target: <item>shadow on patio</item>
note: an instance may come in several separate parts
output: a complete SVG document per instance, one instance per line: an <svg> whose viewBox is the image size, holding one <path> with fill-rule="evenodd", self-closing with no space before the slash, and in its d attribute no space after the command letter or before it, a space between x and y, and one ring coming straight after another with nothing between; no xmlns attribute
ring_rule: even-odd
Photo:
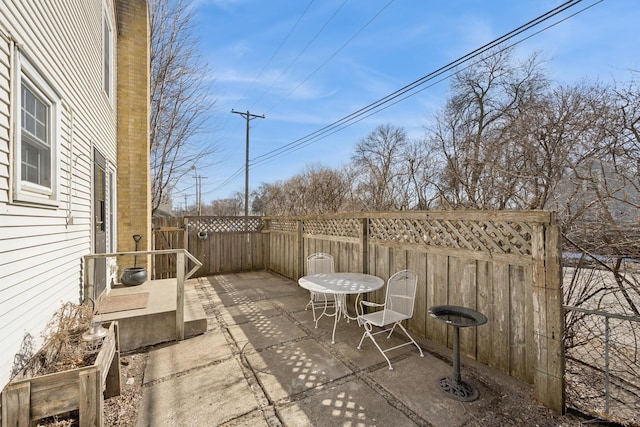
<svg viewBox="0 0 640 427"><path fill-rule="evenodd" d="M305 311L309 294L292 280L264 271L205 277L188 281L186 285L195 287L207 315L208 326L205 334L153 350L149 354L144 379L143 397L138 418L138 426L214 425L287 426L443 425L450 426L475 425L489 426L508 425L572 425L573 418L556 416L533 401L531 387L476 362L463 358L462 377L479 388L480 398L474 402L464 403L448 398L437 389L437 380L452 373L450 349L437 347L428 341L416 339L426 353L422 359L415 347L406 346L389 353L395 370L390 371L384 359L369 340L365 340L361 351L356 348L363 330L354 322L339 321L335 344L331 344L332 318L322 318L316 330L310 311ZM395 335L388 342L381 338L381 344L391 347L400 336Z"/></svg>

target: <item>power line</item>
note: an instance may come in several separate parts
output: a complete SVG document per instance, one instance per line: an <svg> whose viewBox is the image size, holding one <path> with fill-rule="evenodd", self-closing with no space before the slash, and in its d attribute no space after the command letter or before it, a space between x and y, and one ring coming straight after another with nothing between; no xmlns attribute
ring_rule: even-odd
<svg viewBox="0 0 640 427"><path fill-rule="evenodd" d="M217 191L223 188L228 184L229 184L239 177L240 177L242 173L244 170L244 166L242 166L239 168L231 175L221 183L219 184L215 187L207 191L205 194L209 194Z"/></svg>
<svg viewBox="0 0 640 427"><path fill-rule="evenodd" d="M272 83L257 99L252 105L253 106L263 98L275 85L286 73L291 67L318 37L335 17L338 13L345 5L349 0L344 0L343 2L312 38L300 51L297 55L287 66Z"/></svg>
<svg viewBox="0 0 640 427"><path fill-rule="evenodd" d="M305 9L299 17L293 26L275 51L259 72L254 80L251 84L245 91L241 98L245 98L245 97L269 65L277 55L283 46L289 38L298 25L302 19L306 14L315 0L311 0L307 5ZM251 109L262 97L266 92L251 105Z"/></svg>
<svg viewBox="0 0 640 427"><path fill-rule="evenodd" d="M459 58L382 98L342 118L307 135L254 158L253 166L263 164L270 160L279 157L318 141L375 113L382 110L384 105L389 103L440 76L466 63L505 42L541 24L551 18L582 2L582 0L570 0L505 34ZM604 0L598 0L597 2L583 9L579 13ZM404 99L412 95L406 95Z"/></svg>
<svg viewBox="0 0 640 427"><path fill-rule="evenodd" d="M269 111L277 106L290 96L304 84L308 80L312 77L339 53L345 48L367 27L389 6L393 3L394 0L391 0L386 4L368 21L353 35L335 51L323 62L316 68L286 95L276 103L270 107L266 110Z"/></svg>
<svg viewBox="0 0 640 427"><path fill-rule="evenodd" d="M284 97L267 110L273 109L291 95L303 84L332 59L350 43L368 26L395 0L390 0L352 36L328 58ZM329 18L297 55L280 74L277 78L260 96L257 100L252 103L253 106L266 95L294 64L306 51L309 47L319 36L329 24L338 14L349 0L344 0ZM252 83L251 86L255 83L266 67L270 63L306 13L314 0L312 0L297 21L283 41ZM229 177L212 189L205 193L213 193L223 188L228 184L232 182L240 176L244 167L240 167ZM227 119L224 127L226 128Z"/></svg>

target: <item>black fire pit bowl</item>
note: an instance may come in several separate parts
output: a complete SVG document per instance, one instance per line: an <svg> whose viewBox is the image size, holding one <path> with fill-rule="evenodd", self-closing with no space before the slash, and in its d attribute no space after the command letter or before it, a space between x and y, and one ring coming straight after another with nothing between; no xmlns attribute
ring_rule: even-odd
<svg viewBox="0 0 640 427"><path fill-rule="evenodd" d="M134 267L126 268L123 270L123 274L121 276L121 283L127 286L134 286L139 285L143 283L147 280L147 273L145 267L137 267L137 256L134 256ZM135 234L132 236L135 243L135 252L139 251L138 250L138 244L142 237L140 234Z"/></svg>
<svg viewBox="0 0 640 427"><path fill-rule="evenodd" d="M475 401L479 396L479 391L472 385L461 380L460 368L459 331L460 327L476 327L485 324L487 320L486 316L474 310L464 307L445 305L431 307L428 311L431 316L454 328L453 345L453 375L445 377L439 379L437 385L441 392L453 399L466 402Z"/></svg>
<svg viewBox="0 0 640 427"><path fill-rule="evenodd" d="M122 284L128 286L135 286L139 285L143 283L147 280L147 273L145 267L132 267L124 269L120 279Z"/></svg>
<svg viewBox="0 0 640 427"><path fill-rule="evenodd" d="M452 326L463 327L471 327L483 325L487 322L486 316L474 310L465 307L446 305L437 306L431 307L428 311L431 316L440 320Z"/></svg>

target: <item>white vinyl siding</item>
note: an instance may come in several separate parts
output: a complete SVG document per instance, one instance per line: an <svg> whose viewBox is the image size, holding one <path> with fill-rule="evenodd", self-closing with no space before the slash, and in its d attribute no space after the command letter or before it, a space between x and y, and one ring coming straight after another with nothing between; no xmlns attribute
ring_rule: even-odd
<svg viewBox="0 0 640 427"><path fill-rule="evenodd" d="M16 354L27 356L41 346L41 333L54 312L66 301L79 302L81 292L82 256L93 252L92 174L94 147L104 154L111 171L116 170L117 140L115 86L115 64L110 79L111 100L105 96L103 51L104 19L108 18L111 28L115 28L112 0L25 1L21 0L2 0L0 11L0 340L2 347L0 354L0 389L9 381ZM21 80L16 73L22 73L24 63L35 70L36 79L26 70L27 82L44 103L55 110L55 117L49 125L57 124L50 142L55 159L52 163L52 182L23 180L16 162L20 158L15 151L21 131L20 106ZM35 199L25 201L24 187L16 187L19 182L26 182ZM51 197L50 193L55 195L55 203L47 205L40 203L43 197ZM117 55L116 39L112 37L111 62ZM39 146L43 149L46 144L43 139ZM36 140L42 135L35 131Z"/></svg>
<svg viewBox="0 0 640 427"><path fill-rule="evenodd" d="M8 169L9 165L10 147L9 149L10 139L9 135L10 129L10 116L9 112L10 108L9 102L10 98L10 55L10 45L8 40L0 33L0 203L4 203L8 202L10 181L9 180L9 173ZM0 32L2 28L0 25Z"/></svg>

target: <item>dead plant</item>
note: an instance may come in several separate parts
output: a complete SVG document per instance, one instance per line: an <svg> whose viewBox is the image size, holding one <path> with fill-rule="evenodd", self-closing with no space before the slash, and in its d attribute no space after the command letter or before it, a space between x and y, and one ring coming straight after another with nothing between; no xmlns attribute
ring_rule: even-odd
<svg viewBox="0 0 640 427"><path fill-rule="evenodd" d="M89 304L78 305L71 302L66 302L55 312L42 333L42 337L45 344L42 350L38 352L25 369L25 375L29 377L57 372L93 363L90 359L91 355L86 355L85 346L82 340L82 334L88 330L92 321L93 307Z"/></svg>

